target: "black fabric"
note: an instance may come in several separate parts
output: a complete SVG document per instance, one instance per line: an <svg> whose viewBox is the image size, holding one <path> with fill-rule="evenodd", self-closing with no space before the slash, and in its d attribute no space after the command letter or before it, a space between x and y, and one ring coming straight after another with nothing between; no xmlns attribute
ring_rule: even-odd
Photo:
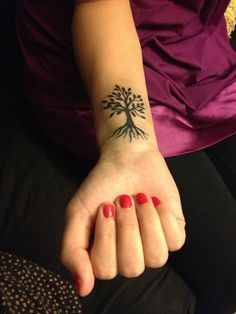
<svg viewBox="0 0 236 314"><path fill-rule="evenodd" d="M196 295L198 300L196 314L203 314L215 313L220 314L233 314L236 310L236 249L235 245L236 237L236 195L235 191L236 181L236 137L235 135L203 151L183 156L180 158L175 157L167 160L168 165L179 189L182 200L183 209L187 223L187 240L185 245L182 250L171 255L171 263L176 271L189 283Z"/></svg>
<svg viewBox="0 0 236 314"><path fill-rule="evenodd" d="M194 314L195 295L197 299L196 314L232 314L236 309L236 256L235 252L236 222L235 180L236 162L236 137L233 136L205 150L177 157L166 158L166 161L179 189L187 224L187 241L183 249L171 255L168 265L160 269L148 269L138 278L129 279L118 276L110 281L96 280L95 288L89 296L81 299L85 313L127 313ZM60 246L62 237L65 207L68 202L91 167L86 161L79 160L55 145L38 130L32 128L24 130L17 124L6 126L4 140L4 150L1 154L0 185L0 250L14 253L31 260L61 275L73 283L73 279L59 261Z"/></svg>

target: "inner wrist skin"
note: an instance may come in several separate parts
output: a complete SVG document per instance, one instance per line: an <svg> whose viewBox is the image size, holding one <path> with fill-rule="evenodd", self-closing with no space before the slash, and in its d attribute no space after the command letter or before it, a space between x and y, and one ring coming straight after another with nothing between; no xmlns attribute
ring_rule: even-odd
<svg viewBox="0 0 236 314"><path fill-rule="evenodd" d="M158 150L158 147L156 139L148 97L145 95L140 94L136 92L135 88L129 87L116 83L109 93L102 100L99 105L96 106L95 119L95 123L98 145L101 154L111 151L113 153L119 153L121 149L125 153L132 153L139 152L143 150Z"/></svg>
<svg viewBox="0 0 236 314"><path fill-rule="evenodd" d="M96 130L97 141L100 154L104 154L110 152L118 154L118 152L129 153L150 149L157 149L157 145L149 103L145 78L142 55L142 51L131 8L130 1L113 1L76 1L75 4L72 25L72 39L76 62L88 93L93 111L94 123ZM133 99L134 108L128 106L129 97L125 97L122 91L122 87ZM115 93L117 98L119 92L123 98L115 101L120 105L113 103L111 93Z"/></svg>

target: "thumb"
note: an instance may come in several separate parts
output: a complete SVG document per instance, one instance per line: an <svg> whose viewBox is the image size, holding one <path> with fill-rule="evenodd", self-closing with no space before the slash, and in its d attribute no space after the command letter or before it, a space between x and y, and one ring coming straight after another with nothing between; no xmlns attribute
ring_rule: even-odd
<svg viewBox="0 0 236 314"><path fill-rule="evenodd" d="M82 297L87 296L93 289L95 280L91 263L88 251L89 245L89 241L91 232L93 225L93 220L89 212L81 206L75 207L68 207L66 213L66 217L64 233L62 243L62 247L61 252L60 259L63 265L71 272L74 277L78 292Z"/></svg>

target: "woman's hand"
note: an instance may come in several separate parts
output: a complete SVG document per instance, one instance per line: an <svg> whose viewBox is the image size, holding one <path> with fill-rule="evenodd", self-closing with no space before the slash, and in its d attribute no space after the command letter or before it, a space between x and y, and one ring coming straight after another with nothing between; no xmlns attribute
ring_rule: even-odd
<svg viewBox="0 0 236 314"><path fill-rule="evenodd" d="M80 284L79 292L81 296L86 296L92 291L94 284L94 276L101 279L111 279L118 273L126 277L135 277L141 274L145 267L162 267L168 259L168 251L175 251L183 246L185 239L185 224L179 194L174 181L161 154L156 149L142 148L132 150L127 146L127 150L112 149L105 149L101 155L100 160L84 181L70 202L66 212L66 222L61 254L61 261L70 271L79 278ZM151 197L158 197L160 204L154 207ZM91 244L91 238L96 223L94 240ZM110 218L105 218L104 214L110 216Z"/></svg>

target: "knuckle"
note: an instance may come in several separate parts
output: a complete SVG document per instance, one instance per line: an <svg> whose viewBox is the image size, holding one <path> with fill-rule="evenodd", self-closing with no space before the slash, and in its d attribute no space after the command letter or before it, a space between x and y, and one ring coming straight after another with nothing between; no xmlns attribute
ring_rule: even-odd
<svg viewBox="0 0 236 314"><path fill-rule="evenodd" d="M176 227L176 219L175 215L171 212L167 213L166 213L164 217L162 218L166 220L167 223L168 221L169 228L171 228L175 229Z"/></svg>
<svg viewBox="0 0 236 314"><path fill-rule="evenodd" d="M102 280L109 280L115 278L117 275L117 270L115 269L108 269L110 270L99 268L100 267L96 267L93 269L95 277Z"/></svg>
<svg viewBox="0 0 236 314"><path fill-rule="evenodd" d="M180 250L183 246L185 242L185 237L186 239L185 234L184 236L178 237L173 241L168 244L168 247L169 251L173 252L174 251Z"/></svg>
<svg viewBox="0 0 236 314"><path fill-rule="evenodd" d="M118 220L117 221L117 226L121 231L124 227L124 229L135 230L136 230L138 226L138 222L135 220L136 221L130 220L120 219Z"/></svg>
<svg viewBox="0 0 236 314"><path fill-rule="evenodd" d="M146 263L146 266L152 268L158 268L162 267L167 263L168 257L169 256L168 251L167 252L160 254L157 256L155 256L149 257Z"/></svg>
<svg viewBox="0 0 236 314"><path fill-rule="evenodd" d="M114 235L114 231L115 232L113 227L111 228L108 227L108 228L105 229L105 228L100 232L96 232L95 235L94 241L102 242L106 239L112 239Z"/></svg>
<svg viewBox="0 0 236 314"><path fill-rule="evenodd" d="M121 275L128 278L132 278L140 276L144 271L145 267L143 265L142 267L138 267L129 269L126 269L119 271L120 275Z"/></svg>
<svg viewBox="0 0 236 314"><path fill-rule="evenodd" d="M178 225L179 223L180 228L185 228L186 226L186 221L184 217L178 217L176 218L177 220Z"/></svg>

